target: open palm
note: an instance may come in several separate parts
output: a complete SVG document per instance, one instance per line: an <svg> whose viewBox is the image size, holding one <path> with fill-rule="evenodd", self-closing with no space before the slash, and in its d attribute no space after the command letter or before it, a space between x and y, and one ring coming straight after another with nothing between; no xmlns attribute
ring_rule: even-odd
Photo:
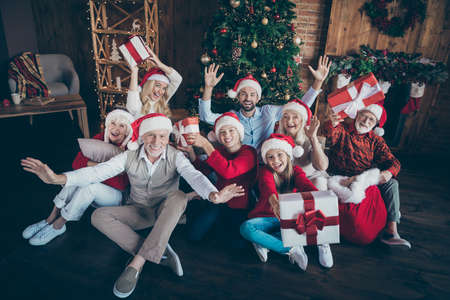
<svg viewBox="0 0 450 300"><path fill-rule="evenodd" d="M224 73L220 74L217 78L217 74L219 67L219 65L216 66L214 63L209 66L210 67L205 67L205 76L204 74L205 86L208 87L213 87L217 85L223 77Z"/></svg>
<svg viewBox="0 0 450 300"><path fill-rule="evenodd" d="M57 180L57 175L47 165L43 163L39 160L33 158L27 157L26 159L22 159L21 162L22 167L25 171L33 173L39 177L44 183L50 184L54 184Z"/></svg>
<svg viewBox="0 0 450 300"><path fill-rule="evenodd" d="M242 186L237 186L236 184L232 184L225 187L218 192L213 199L213 202L217 204L221 203L225 203L234 198L237 197L243 196L245 194Z"/></svg>
<svg viewBox="0 0 450 300"><path fill-rule="evenodd" d="M324 57L320 56L317 69L315 71L309 64L308 67L309 69L315 79L316 80L320 81L324 81L326 78L329 72L330 66L331 68L332 61L325 55Z"/></svg>

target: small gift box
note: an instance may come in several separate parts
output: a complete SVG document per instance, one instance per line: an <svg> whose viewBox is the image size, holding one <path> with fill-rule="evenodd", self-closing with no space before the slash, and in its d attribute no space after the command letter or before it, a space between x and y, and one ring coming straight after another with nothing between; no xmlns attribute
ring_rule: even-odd
<svg viewBox="0 0 450 300"><path fill-rule="evenodd" d="M339 223L338 200L337 196L331 191L317 191L313 192L279 194L280 214L280 223L282 240L285 247L289 247L301 245L315 245L336 243L340 243L339 234Z"/></svg>
<svg viewBox="0 0 450 300"><path fill-rule="evenodd" d="M119 47L119 49L130 66L135 66L139 64L150 56L150 50L143 40L141 36L133 36L124 44Z"/></svg>
<svg viewBox="0 0 450 300"><path fill-rule="evenodd" d="M186 140L187 136L194 133L199 133L199 121L198 117L189 117L175 123L174 127L173 125L173 130L175 137L177 145L180 146L185 147L189 145Z"/></svg>
<svg viewBox="0 0 450 300"><path fill-rule="evenodd" d="M373 73L368 73L370 74L360 77L346 86L335 91L328 95L328 102L334 112L339 114L343 118L347 117L356 118L357 112L361 109L372 104L379 102L385 98L383 91Z"/></svg>

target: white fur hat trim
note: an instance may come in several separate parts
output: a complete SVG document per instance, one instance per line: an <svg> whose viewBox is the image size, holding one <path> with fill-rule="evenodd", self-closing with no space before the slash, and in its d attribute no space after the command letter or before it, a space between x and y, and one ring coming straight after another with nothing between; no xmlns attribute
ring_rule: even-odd
<svg viewBox="0 0 450 300"><path fill-rule="evenodd" d="M267 163L266 159L266 155L269 150L276 149L282 150L286 152L292 161L293 157L297 158L303 155L304 151L302 147L297 145L293 148L288 142L277 138L272 138L267 140L263 143L263 144L261 148L261 153L263 160L265 164Z"/></svg>
<svg viewBox="0 0 450 300"><path fill-rule="evenodd" d="M143 120L139 127L139 137L143 136L146 133L150 131L157 130L168 130L170 135L173 129L172 123L170 119L164 116L157 116L155 117L148 118L144 120Z"/></svg>
<svg viewBox="0 0 450 300"><path fill-rule="evenodd" d="M377 104L372 104L368 106L361 109L360 111L368 111L375 115L377 121L381 121L380 120L383 110L381 106Z"/></svg>
<svg viewBox="0 0 450 300"><path fill-rule="evenodd" d="M236 98L240 90L246 87L250 87L256 90L258 97L259 100L261 97L262 89L259 83L256 81L252 79L247 79L241 81L236 91L232 89L228 90L228 92L227 93L230 98Z"/></svg>
<svg viewBox="0 0 450 300"><path fill-rule="evenodd" d="M215 128L214 132L216 136L216 141L219 134L220 130L223 126L228 125L232 126L236 128L238 132L240 137L240 141L243 141L244 137L244 128L242 124L236 118L229 116L223 116L218 119L216 125L215 123Z"/></svg>
<svg viewBox="0 0 450 300"><path fill-rule="evenodd" d="M283 107L283 112L287 110L291 110L296 112L301 116L304 121L308 120L308 113L303 105L293 102L287 102Z"/></svg>

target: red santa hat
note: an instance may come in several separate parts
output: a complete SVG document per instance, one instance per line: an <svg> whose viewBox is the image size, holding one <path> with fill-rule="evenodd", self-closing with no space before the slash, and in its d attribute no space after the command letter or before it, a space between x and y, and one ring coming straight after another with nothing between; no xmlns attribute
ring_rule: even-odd
<svg viewBox="0 0 450 300"><path fill-rule="evenodd" d="M379 136L383 136L385 132L384 131L383 127L387 119L387 115L386 111L382 105L378 104L372 104L368 106L361 109L359 110L362 111L367 111L372 113L376 118L378 122L378 126L374 128L374 133Z"/></svg>
<svg viewBox="0 0 450 300"><path fill-rule="evenodd" d="M303 126L304 125L310 125L310 121L312 116L312 113L310 109L305 103L298 99L293 99L284 105L282 109L283 113L287 110L291 110L297 112L302 118L304 122Z"/></svg>
<svg viewBox="0 0 450 300"><path fill-rule="evenodd" d="M169 79L161 69L156 67L152 67L144 76L143 79L140 84L140 88L141 87L149 80L156 80L167 83L167 84L171 83Z"/></svg>
<svg viewBox="0 0 450 300"><path fill-rule="evenodd" d="M133 116L128 112L122 109L116 109L112 111L106 116L105 123L104 141L108 143L110 142L109 135L110 137L110 126L113 121L117 123L121 123L126 125L127 127L127 135L123 142L122 141L122 146L125 146L131 138L133 131L131 125L131 124L134 120Z"/></svg>
<svg viewBox="0 0 450 300"><path fill-rule="evenodd" d="M244 138L244 128L236 114L232 112L226 112L217 118L214 125L213 131L209 132L208 135L208 139L211 141L217 141L217 137L219 134L221 128L226 125L230 125L236 128L240 136L240 141L242 142Z"/></svg>
<svg viewBox="0 0 450 300"><path fill-rule="evenodd" d="M166 115L159 113L150 113L134 121L131 125L133 132L130 142L128 144L128 149L132 150L136 150L142 142L140 138L146 133L150 131L157 130L168 130L170 135L172 131L172 123L170 119Z"/></svg>
<svg viewBox="0 0 450 300"><path fill-rule="evenodd" d="M285 151L287 153L291 160L295 157L296 158L303 156L304 151L302 147L295 144L293 139L289 136L281 134L273 133L269 137L262 145L261 150L261 154L264 162L266 165L266 155L269 150L277 149Z"/></svg>
<svg viewBox="0 0 450 300"><path fill-rule="evenodd" d="M228 90L227 95L228 93L228 97L233 98L231 99L236 98L240 90L245 87L250 87L256 90L259 99L261 98L261 94L262 90L261 86L257 80L250 74L247 75L247 76L238 80L235 85L233 89Z"/></svg>

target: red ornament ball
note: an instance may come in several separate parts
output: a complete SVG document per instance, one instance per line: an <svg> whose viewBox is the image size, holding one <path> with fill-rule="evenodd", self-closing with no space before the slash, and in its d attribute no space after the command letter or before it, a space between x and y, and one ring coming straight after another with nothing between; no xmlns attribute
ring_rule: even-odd
<svg viewBox="0 0 450 300"><path fill-rule="evenodd" d="M272 0L273 3L276 3L276 0Z"/></svg>
<svg viewBox="0 0 450 300"><path fill-rule="evenodd" d="M194 99L199 99L200 97L200 95L194 95Z"/></svg>
<svg viewBox="0 0 450 300"><path fill-rule="evenodd" d="M290 24L290 29L291 31L295 31L295 25L294 24Z"/></svg>
<svg viewBox="0 0 450 300"><path fill-rule="evenodd" d="M222 28L220 31L220 33L224 34L227 33L227 28Z"/></svg>
<svg viewBox="0 0 450 300"><path fill-rule="evenodd" d="M215 48L211 50L212 54L216 56L218 55L218 50Z"/></svg>
<svg viewBox="0 0 450 300"><path fill-rule="evenodd" d="M388 52L387 49L384 49L382 52L383 55L386 56L387 56Z"/></svg>
<svg viewBox="0 0 450 300"><path fill-rule="evenodd" d="M270 72L275 73L277 72L277 69L274 67L273 66L270 70Z"/></svg>
<svg viewBox="0 0 450 300"><path fill-rule="evenodd" d="M225 98L225 94L226 93L219 91L215 93L215 97L216 99L220 99Z"/></svg>
<svg viewBox="0 0 450 300"><path fill-rule="evenodd" d="M280 19L280 15L279 14L275 14L274 17L275 20L279 20Z"/></svg>
<svg viewBox="0 0 450 300"><path fill-rule="evenodd" d="M12 104L11 103L8 99L4 99L3 101L3 105L4 107L8 107Z"/></svg>

